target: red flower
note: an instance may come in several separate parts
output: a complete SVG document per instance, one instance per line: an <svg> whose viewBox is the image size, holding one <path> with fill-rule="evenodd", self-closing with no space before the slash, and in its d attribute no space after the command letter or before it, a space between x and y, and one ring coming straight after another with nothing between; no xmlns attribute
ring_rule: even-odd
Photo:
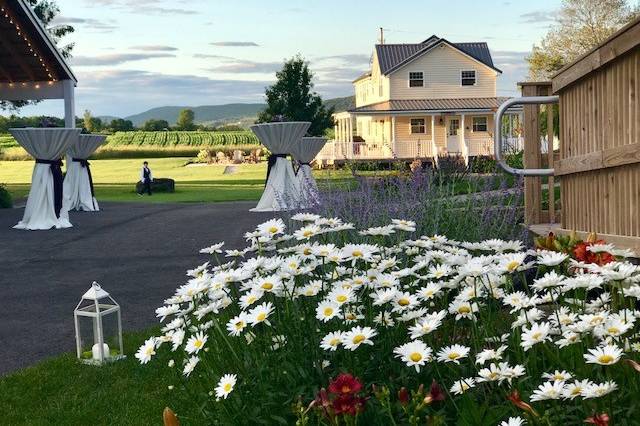
<svg viewBox="0 0 640 426"><path fill-rule="evenodd" d="M334 394L345 395L354 394L358 392L363 388L361 382L350 374L343 373L341 374L329 384L328 391Z"/></svg>
<svg viewBox="0 0 640 426"><path fill-rule="evenodd" d="M600 414L595 414L592 416L587 418L584 422L593 424L597 426L608 426L609 424L609 417L607 413L602 413Z"/></svg>
<svg viewBox="0 0 640 426"><path fill-rule="evenodd" d="M342 394L335 398L333 402L333 408L336 415L345 414L349 415L354 416L359 412L363 411L365 402L364 398L359 397L349 394Z"/></svg>
<svg viewBox="0 0 640 426"><path fill-rule="evenodd" d="M574 249L574 256L577 260L585 263L589 263L596 264L602 266L611 262L615 260L613 256L610 253L604 252L595 253L588 250L588 246L589 247L595 244L605 244L605 240L598 240L594 242L581 242L577 244Z"/></svg>
<svg viewBox="0 0 640 426"><path fill-rule="evenodd" d="M527 403L522 400L517 389L514 389L511 394L507 395L507 399L517 407L524 411L526 411L537 417L538 413Z"/></svg>
<svg viewBox="0 0 640 426"><path fill-rule="evenodd" d="M432 401L443 401L445 398L445 394L441 387L438 384L434 379L432 382L430 389L430 393L429 395Z"/></svg>
<svg viewBox="0 0 640 426"><path fill-rule="evenodd" d="M402 406L403 405L407 405L409 401L409 394L406 388L404 387L402 387L398 392L398 399Z"/></svg>

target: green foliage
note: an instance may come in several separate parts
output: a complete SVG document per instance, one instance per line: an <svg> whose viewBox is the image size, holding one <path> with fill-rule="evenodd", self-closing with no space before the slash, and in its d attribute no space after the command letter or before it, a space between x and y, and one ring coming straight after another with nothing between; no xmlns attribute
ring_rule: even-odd
<svg viewBox="0 0 640 426"><path fill-rule="evenodd" d="M85 110L83 117L83 127L87 132L92 133L98 132L102 130L103 124L101 119L93 116L89 110Z"/></svg>
<svg viewBox="0 0 640 426"><path fill-rule="evenodd" d="M0 184L0 208L11 208L13 205L11 194L9 192L5 184Z"/></svg>
<svg viewBox="0 0 640 426"><path fill-rule="evenodd" d="M310 136L322 136L326 129L333 126L333 120L331 116L334 111L332 107L326 109L321 98L313 89L313 74L310 70L307 62L300 56L295 56L284 63L282 70L276 73L277 82L268 88L265 93L267 100L267 108L258 116L258 122L270 122L282 117L288 121L308 121L312 123L308 131Z"/></svg>
<svg viewBox="0 0 640 426"><path fill-rule="evenodd" d="M469 166L471 173L479 173L483 174L492 173L496 172L497 168L497 164L494 158L490 156L477 156L470 159Z"/></svg>
<svg viewBox="0 0 640 426"><path fill-rule="evenodd" d="M168 130L170 126L169 127L169 123L165 120L151 119L148 119L143 125L142 129L146 131L159 131Z"/></svg>
<svg viewBox="0 0 640 426"><path fill-rule="evenodd" d="M64 127L64 120L59 118L41 115L41 116L22 117L14 115L7 116L9 117L0 116L0 133L7 133L9 128L32 127L42 127L45 122L48 126L57 127ZM0 134L0 145L2 144L2 140L5 136Z"/></svg>
<svg viewBox="0 0 640 426"><path fill-rule="evenodd" d="M125 131L130 131L134 130L134 127L132 121L118 118L119 119L114 119L110 122L109 127L112 132Z"/></svg>
<svg viewBox="0 0 640 426"><path fill-rule="evenodd" d="M195 115L192 109L183 109L179 114L176 125L176 129L185 131L194 130L196 126L194 125Z"/></svg>
<svg viewBox="0 0 640 426"><path fill-rule="evenodd" d="M222 132L214 131L194 131L190 132L182 131L148 131L118 132L108 138L108 146L137 145L137 146L146 145L165 147L180 145L183 146L207 146L230 145L259 145L259 141L251 131L241 130L243 131L226 131Z"/></svg>
<svg viewBox="0 0 640 426"><path fill-rule="evenodd" d="M557 71L594 47L600 44L618 29L638 15L638 8L631 9L627 0L563 0L556 22L538 45L534 45L531 55L526 58L529 63L529 78L534 81L547 80Z"/></svg>

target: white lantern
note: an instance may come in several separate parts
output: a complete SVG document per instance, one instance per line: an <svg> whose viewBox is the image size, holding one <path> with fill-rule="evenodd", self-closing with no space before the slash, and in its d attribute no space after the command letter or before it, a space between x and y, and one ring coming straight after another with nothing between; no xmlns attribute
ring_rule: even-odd
<svg viewBox="0 0 640 426"><path fill-rule="evenodd" d="M120 306L98 283L93 282L92 287L83 295L74 312L77 353L78 359L87 364L98 365L124 358L123 350Z"/></svg>

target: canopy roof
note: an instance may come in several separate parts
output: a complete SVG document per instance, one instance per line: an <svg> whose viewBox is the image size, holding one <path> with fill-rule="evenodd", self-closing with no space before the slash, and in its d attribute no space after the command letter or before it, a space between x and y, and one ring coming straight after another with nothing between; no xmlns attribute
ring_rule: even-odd
<svg viewBox="0 0 640 426"><path fill-rule="evenodd" d="M466 98L444 99L425 99L403 100L391 100L364 106L350 110L351 113L387 113L430 112L453 111L495 111L509 97L485 97L481 98Z"/></svg>
<svg viewBox="0 0 640 426"><path fill-rule="evenodd" d="M0 83L47 82L53 82L63 80L72 80L77 83L76 78L44 27L24 0L0 0Z"/></svg>

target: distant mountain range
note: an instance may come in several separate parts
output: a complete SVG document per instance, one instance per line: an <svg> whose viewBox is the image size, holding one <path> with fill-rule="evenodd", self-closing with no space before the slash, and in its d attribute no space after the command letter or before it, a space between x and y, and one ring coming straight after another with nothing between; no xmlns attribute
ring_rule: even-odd
<svg viewBox="0 0 640 426"><path fill-rule="evenodd" d="M199 124L215 125L230 124L237 124L245 126L254 122L259 112L265 108L267 104L259 103L246 104L240 103L217 105L209 105L193 107L187 106L169 106L157 107L141 113L124 117L124 119L133 121L134 126L140 126L150 119L166 120L171 125L175 124L179 114L183 109L188 108L193 110L195 115L195 122ZM343 111L354 107L354 96L330 99L325 101L325 105L328 107L334 106L336 112ZM104 122L109 122L120 117L109 116L98 116Z"/></svg>

